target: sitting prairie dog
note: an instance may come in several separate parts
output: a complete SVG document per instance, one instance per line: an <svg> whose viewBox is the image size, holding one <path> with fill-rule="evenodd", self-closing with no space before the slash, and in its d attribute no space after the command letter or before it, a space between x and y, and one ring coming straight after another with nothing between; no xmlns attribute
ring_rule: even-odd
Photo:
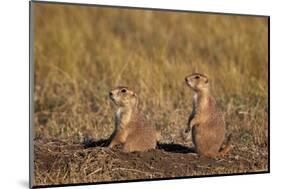
<svg viewBox="0 0 281 189"><path fill-rule="evenodd" d="M207 76L198 73L194 73L186 77L185 80L188 86L195 92L193 98L193 109L188 121L188 126L187 131L191 129L192 131L192 140L195 146L195 149L198 154L209 157L223 156L231 149L230 140L231 136L228 137L227 143L223 149L222 145L225 138L225 124L223 115L221 111L217 108L216 102L214 98L211 94L209 83Z"/></svg>
<svg viewBox="0 0 281 189"><path fill-rule="evenodd" d="M109 92L110 99L114 102L118 109L115 115L115 128L110 145L108 146L111 148L118 144L123 144L123 151L127 152L140 151L146 151L150 149L155 149L156 145L156 131L154 127L144 120L137 108L138 104L138 98L136 94L131 90L127 87L117 87Z"/></svg>

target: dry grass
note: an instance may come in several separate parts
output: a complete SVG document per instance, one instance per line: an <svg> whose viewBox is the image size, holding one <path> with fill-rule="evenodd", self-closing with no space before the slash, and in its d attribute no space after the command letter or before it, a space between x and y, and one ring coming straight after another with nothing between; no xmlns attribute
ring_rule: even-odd
<svg viewBox="0 0 281 189"><path fill-rule="evenodd" d="M97 140L109 137L112 133L114 108L107 96L108 91L117 85L127 85L133 87L139 95L140 101L140 108L148 118L154 122L161 135L160 143L176 143L184 145L190 144L190 140L183 140L180 133L186 124L187 116L191 110L192 92L184 85L184 77L193 72L199 72L207 74L211 79L214 94L217 98L218 103L225 112L228 133L233 133L235 146L241 146L249 151L256 149L260 153L267 153L268 127L268 37L267 18L257 17L230 16L136 10L57 5L34 3L35 18L34 31L35 84L34 101L35 107L34 126L35 141L45 140L50 141L54 139L74 144L83 142L87 137ZM36 172L36 184L43 184L60 183L59 179L70 178L65 171L55 171L58 177L48 180L47 175L52 173ZM69 180L69 182L94 182L115 179L109 176L105 179L81 179L77 181ZM267 159L260 159L264 164L262 169L267 169ZM244 171L260 171L255 168L251 169L247 167ZM203 175L196 171L188 175ZM266 156L253 155L257 158L265 158ZM219 172L226 173L227 169ZM74 163L73 166L80 166ZM72 174L68 169L67 173Z"/></svg>

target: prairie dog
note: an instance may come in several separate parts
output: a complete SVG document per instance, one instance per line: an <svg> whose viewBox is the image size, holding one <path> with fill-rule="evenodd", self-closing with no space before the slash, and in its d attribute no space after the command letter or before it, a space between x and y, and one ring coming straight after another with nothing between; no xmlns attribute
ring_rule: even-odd
<svg viewBox="0 0 281 189"><path fill-rule="evenodd" d="M209 157L223 156L229 151L231 147L230 142L230 135L228 138L227 143L223 149L222 145L225 138L225 124L223 115L221 111L217 107L215 99L211 94L209 82L207 76L197 73L193 73L185 78L187 85L194 91L193 102L193 109L188 121L188 126L187 130L192 130L192 140L195 146L195 149L198 154Z"/></svg>
<svg viewBox="0 0 281 189"><path fill-rule="evenodd" d="M154 127L144 120L143 116L141 114L138 110L138 98L136 94L131 90L127 87L120 86L113 89L109 92L109 98L114 102L118 109L115 115L115 128L110 145L108 146L111 148L118 144L123 144L123 151L127 152L140 151L146 151L150 149L155 149L156 145L156 131Z"/></svg>

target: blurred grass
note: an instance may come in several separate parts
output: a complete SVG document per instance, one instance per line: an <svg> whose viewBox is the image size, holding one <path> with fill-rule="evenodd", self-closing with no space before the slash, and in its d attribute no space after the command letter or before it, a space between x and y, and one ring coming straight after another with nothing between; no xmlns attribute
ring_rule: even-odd
<svg viewBox="0 0 281 189"><path fill-rule="evenodd" d="M153 120L162 135L161 141L185 143L180 136L181 131L186 125L187 117L191 110L192 94L191 90L187 88L184 82L184 77L193 72L205 73L209 76L217 101L226 114L227 131L233 133L236 142L245 145L267 146L268 113L268 20L264 17L229 16L205 14L176 12L166 12L146 10L120 9L34 3L34 47L35 69L35 126L34 130L36 139L47 138L69 139L75 141L81 141L87 136L95 139L106 138L112 133L114 109L107 96L109 90L118 85L127 85L133 87L139 95L140 101L140 108L149 119Z"/></svg>

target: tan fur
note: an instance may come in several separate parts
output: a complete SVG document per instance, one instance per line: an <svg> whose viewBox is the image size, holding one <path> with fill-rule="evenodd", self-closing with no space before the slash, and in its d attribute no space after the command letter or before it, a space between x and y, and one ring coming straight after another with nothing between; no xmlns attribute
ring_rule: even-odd
<svg viewBox="0 0 281 189"><path fill-rule="evenodd" d="M228 137L227 143L223 149L222 145L225 138L225 124L223 115L221 111L217 107L216 102L213 96L211 95L209 83L207 76L201 74L195 73L190 75L185 78L187 85L194 90L195 93L193 99L193 109L188 122L188 130L192 129L192 140L195 146L195 148L198 154L203 155L209 157L223 156L229 151L231 147L230 142L230 137Z"/></svg>
<svg viewBox="0 0 281 189"><path fill-rule="evenodd" d="M111 99L118 107L118 109L115 115L115 130L112 136L112 140L109 146L111 148L118 144L123 144L123 151L127 152L140 151L146 151L150 149L155 149L156 145L156 131L154 127L146 121L137 109L138 101L137 95L131 90L127 87L118 87L112 90L111 90L109 94Z"/></svg>

